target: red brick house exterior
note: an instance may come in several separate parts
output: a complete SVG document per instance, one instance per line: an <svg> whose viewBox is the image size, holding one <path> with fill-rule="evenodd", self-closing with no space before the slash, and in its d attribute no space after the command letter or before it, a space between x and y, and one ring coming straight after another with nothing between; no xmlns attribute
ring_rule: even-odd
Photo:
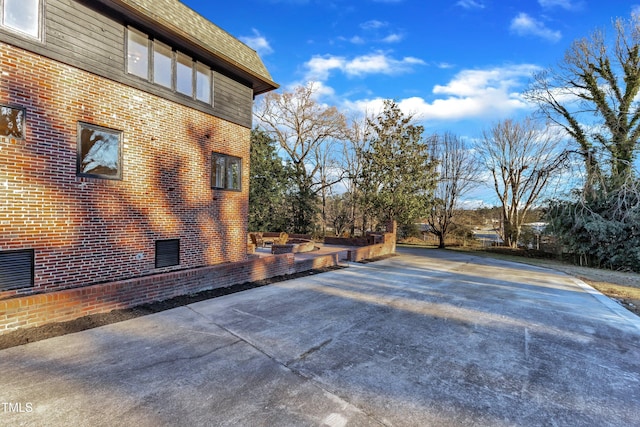
<svg viewBox="0 0 640 427"><path fill-rule="evenodd" d="M117 0L85 1L41 0L37 4L37 28L10 16L17 11L4 7L0 28L0 281L0 303L21 296L88 287L141 278L148 279L172 272L246 260L249 157L252 101L255 95L277 88L255 52L175 0ZM147 44L141 59L148 62L148 75L135 75L135 37ZM0 304L0 324L6 319L15 303ZM18 12L32 12L30 4Z"/></svg>

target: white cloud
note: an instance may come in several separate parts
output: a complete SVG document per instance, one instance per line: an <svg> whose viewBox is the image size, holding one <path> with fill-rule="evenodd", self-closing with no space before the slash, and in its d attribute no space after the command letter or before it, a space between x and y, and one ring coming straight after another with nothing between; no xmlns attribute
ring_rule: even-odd
<svg viewBox="0 0 640 427"><path fill-rule="evenodd" d="M483 3L473 0L461 0L456 3L456 5L462 7L466 9L482 9L486 7Z"/></svg>
<svg viewBox="0 0 640 427"><path fill-rule="evenodd" d="M257 52L260 56L264 56L273 53L273 50L270 45L267 39L259 33L259 31L253 28L253 36L249 36L239 37L239 39Z"/></svg>
<svg viewBox="0 0 640 427"><path fill-rule="evenodd" d="M440 97L430 102L420 97L411 97L396 101L404 113L414 115L418 119L428 121L452 121L483 118L494 119L512 115L516 112L533 108L523 100L521 92L531 75L540 69L537 65L523 64L483 70L466 70L459 72L447 85L436 85L433 89L433 94ZM380 98L361 100L346 103L346 108L363 112L380 111L384 100Z"/></svg>
<svg viewBox="0 0 640 427"><path fill-rule="evenodd" d="M524 13L520 13L512 20L510 30L521 36L526 36L530 35L543 38L552 42L558 42L562 37L561 31L554 31L546 27L544 23L535 19Z"/></svg>
<svg viewBox="0 0 640 427"><path fill-rule="evenodd" d="M320 81L312 81L307 83L313 85L313 94L317 101L321 99L334 99L336 95L334 89ZM294 85L291 89L295 88ZM296 86L300 84L298 83Z"/></svg>
<svg viewBox="0 0 640 427"><path fill-rule="evenodd" d="M546 8L550 8L557 7L562 8L568 10L575 10L581 8L581 2L575 2L571 0L537 0L541 7Z"/></svg>
<svg viewBox="0 0 640 427"><path fill-rule="evenodd" d="M382 42L387 43L395 43L399 42L403 40L404 36L401 34L393 33L395 34L391 34L382 39Z"/></svg>
<svg viewBox="0 0 640 427"><path fill-rule="evenodd" d="M634 4L633 6L632 4L632 9L631 14L632 16L636 16L640 17L640 4Z"/></svg>
<svg viewBox="0 0 640 427"><path fill-rule="evenodd" d="M328 55L322 56L315 56L304 65L307 70L306 77L307 80L313 80L326 81L332 71L340 71L351 77L358 77L370 74L375 74L396 75L411 72L416 66L425 65L426 63L420 59L412 57L407 57L400 59L396 59L383 52L376 52L371 54L359 56L351 59L345 57Z"/></svg>
<svg viewBox="0 0 640 427"><path fill-rule="evenodd" d="M387 24L389 23L385 22L376 20L371 20L360 24L360 28L366 30L373 30L383 28L389 25Z"/></svg>
<svg viewBox="0 0 640 427"><path fill-rule="evenodd" d="M406 57L402 59L395 59L388 56L385 53L379 52L373 54L360 56L346 63L344 69L345 73L352 76L359 76L367 74L386 74L391 75L411 72L416 65L425 65L425 62L417 58L411 57Z"/></svg>
<svg viewBox="0 0 640 427"><path fill-rule="evenodd" d="M339 70L343 68L346 61L343 57L332 56L315 56L305 64L305 68L307 68L306 79L311 80L326 81L329 77L331 71L335 70Z"/></svg>

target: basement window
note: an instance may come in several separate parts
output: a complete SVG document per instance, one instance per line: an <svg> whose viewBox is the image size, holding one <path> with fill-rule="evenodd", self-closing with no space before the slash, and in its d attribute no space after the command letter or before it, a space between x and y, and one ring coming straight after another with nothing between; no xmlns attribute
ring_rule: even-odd
<svg viewBox="0 0 640 427"><path fill-rule="evenodd" d="M7 137L19 139L24 139L25 123L25 109L0 105L0 137Z"/></svg>
<svg viewBox="0 0 640 427"><path fill-rule="evenodd" d="M180 263L180 239L171 239L169 240L160 240L156 241L155 267L160 268L179 265Z"/></svg>
<svg viewBox="0 0 640 427"><path fill-rule="evenodd" d="M19 250L17 251L0 251L0 291L19 289L26 288L34 286L34 250Z"/></svg>

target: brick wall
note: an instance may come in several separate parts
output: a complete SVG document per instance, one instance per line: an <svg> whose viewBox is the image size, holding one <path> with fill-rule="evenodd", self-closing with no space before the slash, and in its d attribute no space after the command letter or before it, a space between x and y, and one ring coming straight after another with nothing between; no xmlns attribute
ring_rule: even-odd
<svg viewBox="0 0 640 427"><path fill-rule="evenodd" d="M349 250L348 260L352 262L358 262L383 256L395 253L396 241L396 235L392 233L385 233L383 236L385 241L382 243L364 246Z"/></svg>
<svg viewBox="0 0 640 427"><path fill-rule="evenodd" d="M143 276L228 262L240 262L246 260L249 154L250 129L234 124L8 45L0 43L0 104L26 108L26 139L0 138L0 251L26 249L35 249L35 287L26 289L0 292L0 299L22 294L37 293L118 281ZM123 131L123 179L119 181L76 177L77 129L79 121ZM211 157L212 150L243 158L242 192L221 191L210 189ZM180 266L155 269L155 240L181 239ZM74 290L69 295L77 296L80 291ZM39 294L34 299L50 298Z"/></svg>
<svg viewBox="0 0 640 427"><path fill-rule="evenodd" d="M337 265L339 261L339 254L330 254L296 262L293 254L279 255L180 271L164 273L151 276L64 290L36 295L16 297L0 301L0 335L13 330L37 326L48 323L66 321L87 315L136 306L144 303L163 300L178 296L206 290L314 269Z"/></svg>

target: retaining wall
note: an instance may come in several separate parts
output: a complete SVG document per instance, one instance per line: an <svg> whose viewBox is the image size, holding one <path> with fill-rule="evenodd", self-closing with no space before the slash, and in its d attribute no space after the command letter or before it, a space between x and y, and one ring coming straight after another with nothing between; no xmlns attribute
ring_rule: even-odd
<svg viewBox="0 0 640 427"><path fill-rule="evenodd" d="M33 295L0 300L0 334L21 328L33 327L49 323L72 320L86 315L109 312L115 309L121 309L192 293L217 288L315 269L338 265L340 258L338 254L324 255L296 262L293 254L282 254L239 262L172 272L108 283Z"/></svg>
<svg viewBox="0 0 640 427"><path fill-rule="evenodd" d="M383 236L383 243L359 247L349 251L349 261L354 262L359 262L367 259L371 259L390 254L395 253L396 247L396 235L393 233L385 233Z"/></svg>
<svg viewBox="0 0 640 427"><path fill-rule="evenodd" d="M87 315L107 312L203 291L218 288L316 269L334 266L345 260L356 262L396 252L395 223L389 233L385 233L383 243L358 248L333 254L319 255L296 261L294 254L288 253L259 258L255 257L242 261L168 272L130 279L23 296L16 296L0 300L0 335L16 329L34 327L49 323L68 321Z"/></svg>

